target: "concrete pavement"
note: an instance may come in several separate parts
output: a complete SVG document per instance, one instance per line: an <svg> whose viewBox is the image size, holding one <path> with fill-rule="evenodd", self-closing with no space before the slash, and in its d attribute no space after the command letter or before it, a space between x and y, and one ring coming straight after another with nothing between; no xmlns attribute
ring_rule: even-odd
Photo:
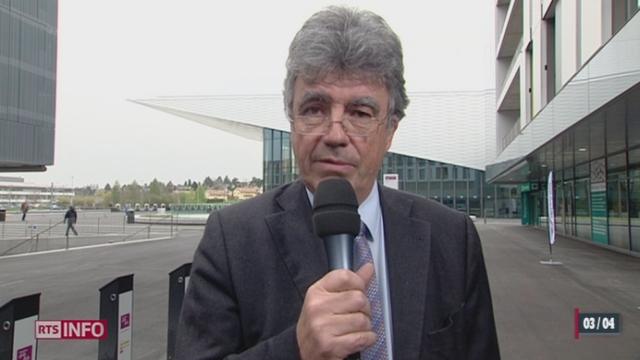
<svg viewBox="0 0 640 360"><path fill-rule="evenodd" d="M539 261L548 259L549 251L546 231L509 224L478 224L489 275L500 344L504 359L640 359L640 259L616 253L575 240L559 237L554 247L554 259L564 264L557 266L542 265ZM581 312L613 312L621 314L622 332L616 336L580 336L579 341L574 338L574 308L579 308Z"/></svg>
<svg viewBox="0 0 640 360"><path fill-rule="evenodd" d="M559 237L554 250L554 259L564 262L562 266L544 266L538 262L549 257L545 231L521 227L509 222L483 224L478 220L477 225L482 241L491 284L502 359L640 359L640 259L615 253L577 241ZM0 258L0 304L4 303L15 297L41 291L41 319L94 319L98 317L98 289L116 277L134 272L133 358L155 360L165 358L167 322L168 272L191 260L193 252L202 234L202 227L183 228L175 239L10 258ZM573 334L573 312L576 307L585 312L616 312L621 314L623 332L617 336L583 336L576 341ZM39 346L39 359L97 359L97 343L85 341L40 341Z"/></svg>

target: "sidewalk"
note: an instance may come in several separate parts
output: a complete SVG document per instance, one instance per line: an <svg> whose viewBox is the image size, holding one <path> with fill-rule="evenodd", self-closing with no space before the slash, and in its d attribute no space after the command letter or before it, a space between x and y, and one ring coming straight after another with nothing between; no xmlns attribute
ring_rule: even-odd
<svg viewBox="0 0 640 360"><path fill-rule="evenodd" d="M548 260L549 252L546 232L514 224L494 223L485 224L477 220L476 225L481 237L490 280L502 359L640 359L640 259L606 250L583 242L559 236L554 247L554 259L563 263L559 266L541 265L539 260ZM580 336L579 341L574 338L574 308L579 308L581 312L612 312L620 314L622 326L621 335L605 336Z"/></svg>
<svg viewBox="0 0 640 360"><path fill-rule="evenodd" d="M571 359L640 360L640 259L605 250L579 241L559 237L554 248L554 259L564 263L560 266L541 265L538 261L548 259L546 232L513 224L495 223L484 224L480 220L476 224L481 237L490 280L502 357L506 360L551 359ZM202 228L186 227L172 240L60 252L51 254L0 259L0 304L18 296L41 292L41 319L91 319L98 315L98 289L115 277L131 273L135 274L135 309L133 339L133 358L141 360L155 360L164 356L167 330L168 272L192 260L193 253L202 236ZM583 312L617 312L621 315L622 330L619 336L581 336L579 340L574 340L574 310L577 306ZM73 342L43 341L38 345L41 359L90 359L96 356L97 344L93 342Z"/></svg>

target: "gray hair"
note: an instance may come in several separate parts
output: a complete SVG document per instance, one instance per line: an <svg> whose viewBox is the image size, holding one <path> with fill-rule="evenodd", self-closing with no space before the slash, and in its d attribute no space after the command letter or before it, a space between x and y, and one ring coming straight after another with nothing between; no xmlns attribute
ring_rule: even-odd
<svg viewBox="0 0 640 360"><path fill-rule="evenodd" d="M390 95L388 107L388 126L393 120L398 121L404 117L406 108L409 102L405 88L403 59L401 43L398 37L388 25L383 18L373 12L351 8L332 6L314 14L305 23L295 36L289 48L289 55L286 63L287 73L283 90L285 110L290 119L293 114L293 99L294 85L298 76L302 76L307 81L318 81L330 74L349 77L353 76L383 83Z"/></svg>

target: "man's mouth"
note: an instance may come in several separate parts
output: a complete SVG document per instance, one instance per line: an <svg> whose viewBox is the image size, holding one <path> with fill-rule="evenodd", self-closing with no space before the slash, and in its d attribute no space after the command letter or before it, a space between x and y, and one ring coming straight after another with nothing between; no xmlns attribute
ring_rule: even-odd
<svg viewBox="0 0 640 360"><path fill-rule="evenodd" d="M317 160L320 162L335 165L348 166L352 166L354 165L348 162L336 159L328 158L323 159Z"/></svg>
<svg viewBox="0 0 640 360"><path fill-rule="evenodd" d="M356 166L353 163L337 159L331 158L324 158L314 161L320 165L324 168L331 171L340 172L348 171Z"/></svg>

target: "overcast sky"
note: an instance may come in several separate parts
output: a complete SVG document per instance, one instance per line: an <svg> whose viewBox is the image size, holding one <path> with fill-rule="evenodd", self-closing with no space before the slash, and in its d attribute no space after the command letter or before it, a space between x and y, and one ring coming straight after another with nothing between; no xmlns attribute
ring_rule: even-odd
<svg viewBox="0 0 640 360"><path fill-rule="evenodd" d="M187 178L202 181L205 176L229 175L244 179L262 176L262 144L128 102L126 99L184 95L281 94L285 71L284 64L289 43L302 24L311 14L330 4L347 4L371 10L383 16L399 36L403 44L405 60L405 75L408 91L471 90L493 88L493 74L494 0L420 1L298 1L124 0L59 0L57 102L55 164L43 173L6 174L21 176L31 183L63 185L104 185L115 181L147 183L155 177L162 181L184 182Z"/></svg>

